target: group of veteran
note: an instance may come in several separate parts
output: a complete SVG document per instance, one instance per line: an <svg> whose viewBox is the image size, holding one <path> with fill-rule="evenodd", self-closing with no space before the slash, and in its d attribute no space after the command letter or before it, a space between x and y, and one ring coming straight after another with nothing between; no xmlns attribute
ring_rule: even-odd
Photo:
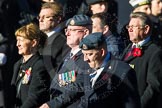
<svg viewBox="0 0 162 108"><path fill-rule="evenodd" d="M83 14L75 15L71 18L67 20L65 32L66 38L66 43L71 49L66 55L60 65L59 65L51 83L50 82L50 77L44 65L42 55L39 54L39 48L44 46L47 38L45 34L35 25L31 24L24 26L16 31L15 35L16 35L18 51L22 58L15 64L14 75L12 80L13 92L15 98L14 104L14 108L85 108L123 108L153 108L153 106L160 108L161 90L161 72L162 70L160 66L162 60L161 49L157 47L152 42L150 37L151 33L151 25L148 17L143 13L138 12L132 14L129 24L127 27L132 44L128 46L125 50L122 57L120 59L115 57L109 50L103 32L98 32L92 33L92 26L93 24L91 18ZM135 45L136 49L133 49Z"/></svg>
<svg viewBox="0 0 162 108"><path fill-rule="evenodd" d="M92 21L88 16L84 15L76 15L68 20L66 24L67 28L65 29L65 33L67 37L67 44L71 49L58 69L58 71L53 80L50 87L51 93L51 100L43 104L40 108L92 108L105 107L107 106L111 108L140 108L140 99L138 93L137 87L136 76L134 71L128 64L118 60L112 55L107 51L107 47L105 39L102 33L96 32L98 33L91 33L92 29Z"/></svg>

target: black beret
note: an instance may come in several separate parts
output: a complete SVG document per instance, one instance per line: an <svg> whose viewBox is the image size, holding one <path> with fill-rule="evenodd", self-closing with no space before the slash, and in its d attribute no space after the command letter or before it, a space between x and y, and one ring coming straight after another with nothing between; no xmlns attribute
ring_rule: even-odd
<svg viewBox="0 0 162 108"><path fill-rule="evenodd" d="M81 26L88 25L92 25L92 21L91 18L86 15L80 14L81 15L76 15L69 19L68 20L66 23L66 26L70 25L73 26Z"/></svg>
<svg viewBox="0 0 162 108"><path fill-rule="evenodd" d="M105 39L102 33L100 32L95 32L97 33L92 33L88 35L84 38L82 39L79 45L79 47L83 50L98 49L105 41Z"/></svg>
<svg viewBox="0 0 162 108"><path fill-rule="evenodd" d="M107 0L86 0L87 4L89 5L101 2L109 1Z"/></svg>

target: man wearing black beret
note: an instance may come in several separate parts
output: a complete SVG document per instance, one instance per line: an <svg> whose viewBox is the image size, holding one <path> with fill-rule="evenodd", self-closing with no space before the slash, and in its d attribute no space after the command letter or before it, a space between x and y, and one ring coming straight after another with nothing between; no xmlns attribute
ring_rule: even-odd
<svg viewBox="0 0 162 108"><path fill-rule="evenodd" d="M82 98L79 108L106 108L104 107L111 108L140 108L140 99L138 94L136 80L136 76L134 70L127 64L121 61L117 60L115 60L107 50L106 43L102 33L96 32L98 33L93 33L87 36L81 41L79 45L82 50L82 52L84 55L84 61L88 62L89 66L94 70L90 73L86 80L84 78L85 84L84 82L85 94Z"/></svg>

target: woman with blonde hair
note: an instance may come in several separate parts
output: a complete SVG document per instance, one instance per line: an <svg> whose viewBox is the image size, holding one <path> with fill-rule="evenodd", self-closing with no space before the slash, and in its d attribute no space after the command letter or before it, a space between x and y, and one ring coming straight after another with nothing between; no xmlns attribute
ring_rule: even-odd
<svg viewBox="0 0 162 108"><path fill-rule="evenodd" d="M14 67L14 71L11 83L13 94L13 106L16 108L34 108L38 107L43 103L49 100L49 95L48 91L50 83L50 80L49 75L46 70L44 66L42 58L40 54L39 53L39 49L43 47L45 45L47 37L42 31L40 31L38 26L32 23L29 24L24 26L23 26L16 31L15 34L17 42L16 47L17 45L18 51L18 53L23 56L22 57L20 60L15 63Z"/></svg>

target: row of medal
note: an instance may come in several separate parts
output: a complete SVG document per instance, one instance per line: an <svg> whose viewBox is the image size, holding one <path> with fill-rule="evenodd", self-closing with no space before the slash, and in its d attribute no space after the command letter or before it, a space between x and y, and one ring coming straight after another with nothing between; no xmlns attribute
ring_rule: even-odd
<svg viewBox="0 0 162 108"><path fill-rule="evenodd" d="M64 86L68 84L69 83L75 82L76 78L76 71L74 70L71 71L59 74L58 77L59 82L60 86Z"/></svg>

